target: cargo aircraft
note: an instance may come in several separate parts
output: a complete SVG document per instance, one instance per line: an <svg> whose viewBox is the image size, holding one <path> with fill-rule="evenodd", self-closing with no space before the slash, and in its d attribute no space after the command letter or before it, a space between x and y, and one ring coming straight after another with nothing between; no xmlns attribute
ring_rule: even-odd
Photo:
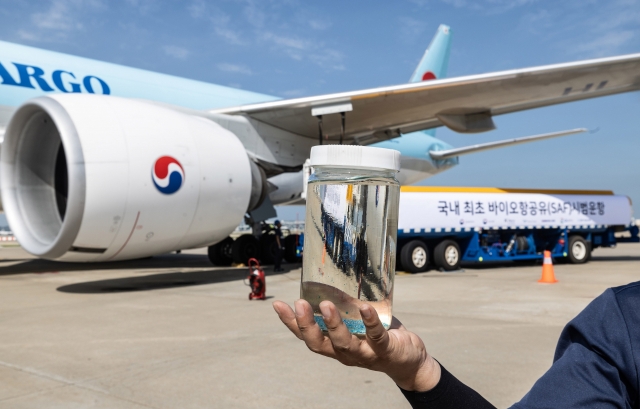
<svg viewBox="0 0 640 409"><path fill-rule="evenodd" d="M38 257L68 261L107 261L139 258L187 248L209 246L211 259L223 264L244 256L251 246L237 246L228 236L247 214L254 222L270 216L274 205L299 200L302 188L301 170L312 146L321 143L340 143L391 147L402 151L401 181L409 184L455 165L460 154L576 132L570 131L455 149L425 132L443 126L464 134L494 130L493 116L640 89L640 54L622 56L444 79L451 31L443 25L409 84L284 100L265 95L4 42L0 42L0 133L5 133L0 156L0 191L9 225L25 250Z"/></svg>

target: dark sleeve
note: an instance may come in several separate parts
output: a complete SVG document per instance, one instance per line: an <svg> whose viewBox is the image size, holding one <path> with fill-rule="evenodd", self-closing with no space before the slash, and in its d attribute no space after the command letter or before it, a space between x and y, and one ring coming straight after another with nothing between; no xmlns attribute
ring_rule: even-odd
<svg viewBox="0 0 640 409"><path fill-rule="evenodd" d="M512 407L517 409L560 408L636 408L638 404L638 376L632 343L639 340L632 341L629 330L636 334L640 325L637 312L640 308L640 286L636 284L615 289L609 289L590 304L564 328L557 346L553 365L534 385L521 401ZM632 322L628 322L623 311L630 311Z"/></svg>
<svg viewBox="0 0 640 409"><path fill-rule="evenodd" d="M451 374L441 365L441 377L439 382L432 390L425 392L412 392L401 389L401 391L414 409L456 409L460 408L489 409L495 409L495 407L476 392L461 382Z"/></svg>

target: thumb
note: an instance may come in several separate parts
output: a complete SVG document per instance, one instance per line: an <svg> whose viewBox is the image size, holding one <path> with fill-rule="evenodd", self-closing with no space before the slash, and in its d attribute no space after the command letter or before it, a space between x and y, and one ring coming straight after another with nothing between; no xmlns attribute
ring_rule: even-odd
<svg viewBox="0 0 640 409"><path fill-rule="evenodd" d="M376 311L370 304L363 304L359 307L361 316L363 318L363 322L366 328L366 340L369 345L378 356L384 356L387 351L389 343L389 334L382 324Z"/></svg>

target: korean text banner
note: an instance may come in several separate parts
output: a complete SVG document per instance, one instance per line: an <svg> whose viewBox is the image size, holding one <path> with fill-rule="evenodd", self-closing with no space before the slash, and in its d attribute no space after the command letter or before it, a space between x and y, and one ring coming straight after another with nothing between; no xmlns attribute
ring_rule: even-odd
<svg viewBox="0 0 640 409"><path fill-rule="evenodd" d="M564 195L528 193L461 193L439 192L402 192L400 202L399 229L404 231L417 230L471 228L532 228L610 225L627 225L631 222L632 212L631 205L627 196L603 195Z"/></svg>

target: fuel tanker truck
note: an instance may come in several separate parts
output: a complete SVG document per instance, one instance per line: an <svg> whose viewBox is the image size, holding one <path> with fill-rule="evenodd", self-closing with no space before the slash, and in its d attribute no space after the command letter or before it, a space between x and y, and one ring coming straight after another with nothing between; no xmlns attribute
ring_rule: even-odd
<svg viewBox="0 0 640 409"><path fill-rule="evenodd" d="M610 191L546 190L512 189L469 187L429 187L403 186L401 191L398 226L397 268L412 273L425 271L431 266L447 271L458 269L461 262L476 263L542 259L544 250L549 250L555 260L579 264L589 261L593 249L600 247L613 247L619 242L638 242L638 228L633 222L631 201L627 196L617 195Z"/></svg>

